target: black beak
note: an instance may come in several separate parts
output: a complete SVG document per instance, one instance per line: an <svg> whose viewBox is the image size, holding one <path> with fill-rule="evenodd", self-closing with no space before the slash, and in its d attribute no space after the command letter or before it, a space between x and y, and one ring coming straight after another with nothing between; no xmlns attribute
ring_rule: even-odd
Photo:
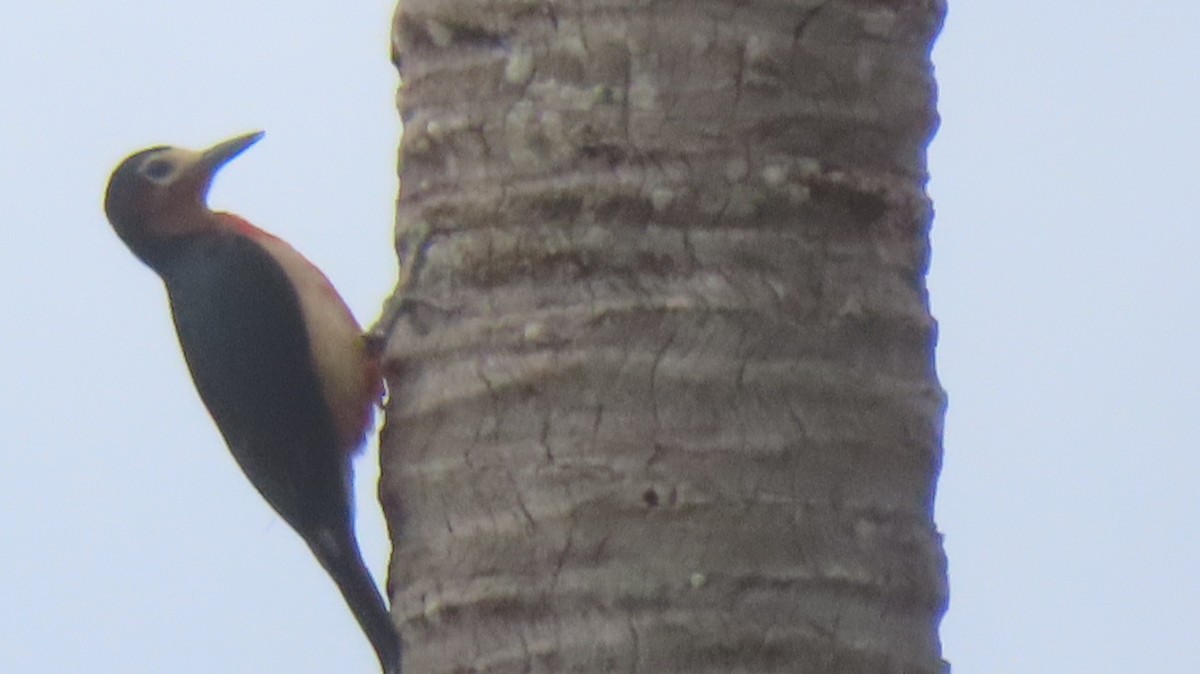
<svg viewBox="0 0 1200 674"><path fill-rule="evenodd" d="M219 143L203 151L196 167L209 177L225 164L240 154L263 137L265 131L255 131Z"/></svg>

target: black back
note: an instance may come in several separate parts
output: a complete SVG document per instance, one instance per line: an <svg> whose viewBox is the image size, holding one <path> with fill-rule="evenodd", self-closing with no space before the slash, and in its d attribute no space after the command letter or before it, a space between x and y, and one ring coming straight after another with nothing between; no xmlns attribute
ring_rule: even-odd
<svg viewBox="0 0 1200 674"><path fill-rule="evenodd" d="M239 465L267 501L301 534L326 523L344 527L350 520L349 459L340 449L335 423L325 401L314 364L298 297L280 265L256 242L235 232L211 232L172 241L156 253L153 265L165 281L181 346L197 389Z"/></svg>

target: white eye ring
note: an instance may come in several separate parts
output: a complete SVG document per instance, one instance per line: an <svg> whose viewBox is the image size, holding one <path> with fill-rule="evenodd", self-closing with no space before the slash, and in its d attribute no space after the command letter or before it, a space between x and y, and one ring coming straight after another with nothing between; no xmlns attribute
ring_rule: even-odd
<svg viewBox="0 0 1200 674"><path fill-rule="evenodd" d="M141 166L140 173L154 182L165 182L175 171L175 164L170 160L160 157L156 157L150 159Z"/></svg>

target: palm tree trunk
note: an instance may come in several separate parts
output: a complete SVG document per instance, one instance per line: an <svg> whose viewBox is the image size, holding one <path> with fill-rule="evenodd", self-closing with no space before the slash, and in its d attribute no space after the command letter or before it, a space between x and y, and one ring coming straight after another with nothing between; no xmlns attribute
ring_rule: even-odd
<svg viewBox="0 0 1200 674"><path fill-rule="evenodd" d="M942 672L937 626L947 602L945 563L931 515L945 402L932 365L935 334L925 288L931 208L925 192L925 147L937 123L929 51L945 10L940 0L720 1L404 0L394 26L404 129L397 241L404 268L404 312L386 343L391 397L384 434L382 496L396 539L389 586L410 672Z"/></svg>

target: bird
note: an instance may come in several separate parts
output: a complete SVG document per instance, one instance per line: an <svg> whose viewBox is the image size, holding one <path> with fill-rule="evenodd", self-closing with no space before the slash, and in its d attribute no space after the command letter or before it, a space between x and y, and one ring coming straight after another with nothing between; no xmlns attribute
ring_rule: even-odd
<svg viewBox="0 0 1200 674"><path fill-rule="evenodd" d="M384 390L377 352L365 338L349 308L322 272L286 242L231 213L212 211L206 203L215 173L264 136L262 130L237 136L200 151L162 145L143 149L125 158L111 174L104 197L104 213L119 239L163 281L181 349L197 391L240 469L270 506L300 536L335 583L375 652L384 674L401 674L401 642L387 607L362 559L353 524L352 459L361 449Z"/></svg>

